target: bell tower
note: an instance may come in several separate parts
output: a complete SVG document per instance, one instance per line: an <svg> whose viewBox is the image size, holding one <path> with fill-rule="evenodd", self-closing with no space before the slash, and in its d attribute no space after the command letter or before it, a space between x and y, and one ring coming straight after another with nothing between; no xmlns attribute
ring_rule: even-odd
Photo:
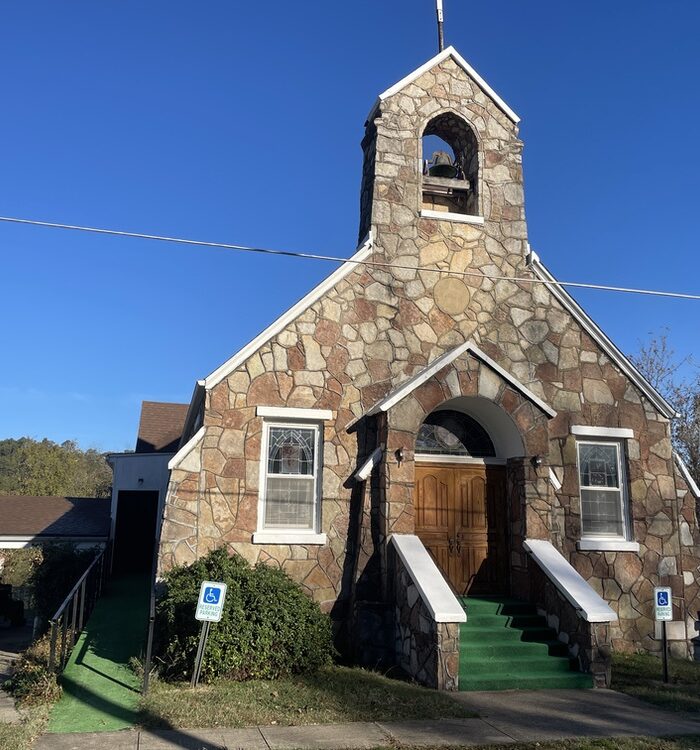
<svg viewBox="0 0 700 750"><path fill-rule="evenodd" d="M518 117L451 46L380 95L368 116L363 144L364 160L360 207L360 240L371 228L377 248L389 260L417 253L437 236L454 250L468 242L479 265L523 267L527 251L527 233L525 221L522 166L522 144L518 137Z"/></svg>

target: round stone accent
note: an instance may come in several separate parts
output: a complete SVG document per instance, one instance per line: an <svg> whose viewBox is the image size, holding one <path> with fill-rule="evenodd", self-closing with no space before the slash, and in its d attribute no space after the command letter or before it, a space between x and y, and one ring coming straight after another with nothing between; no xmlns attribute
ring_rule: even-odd
<svg viewBox="0 0 700 750"><path fill-rule="evenodd" d="M451 315L456 315L465 311L469 301L469 292L467 287L464 282L457 278L450 277L444 278L437 282L434 288L434 298L437 305L444 313Z"/></svg>

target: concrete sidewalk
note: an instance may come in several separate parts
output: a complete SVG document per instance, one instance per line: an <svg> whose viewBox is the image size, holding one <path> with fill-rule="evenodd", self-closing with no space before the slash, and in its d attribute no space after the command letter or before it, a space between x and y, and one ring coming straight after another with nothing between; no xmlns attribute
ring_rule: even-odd
<svg viewBox="0 0 700 750"><path fill-rule="evenodd" d="M381 722L284 727L270 726L240 729L129 731L77 734L46 734L37 741L34 750L225 750L245 748L252 750L290 750L294 748L340 750L344 748L359 750L378 747L510 744L515 742L542 741L562 738L614 736L700 734L700 719L684 717L652 708L647 704L611 690L552 690L548 691L507 691L488 693L463 693L454 697L479 714L481 718L421 721Z"/></svg>

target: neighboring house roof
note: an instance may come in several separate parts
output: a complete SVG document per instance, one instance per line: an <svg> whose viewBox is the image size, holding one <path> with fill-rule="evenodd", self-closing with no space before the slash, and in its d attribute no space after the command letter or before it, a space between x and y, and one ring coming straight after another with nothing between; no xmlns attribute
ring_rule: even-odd
<svg viewBox="0 0 700 750"><path fill-rule="evenodd" d="M467 352L482 362L498 374L526 398L537 406L551 418L556 416L557 412L513 376L501 367L472 342L467 341L442 354L397 387L371 408L366 414L371 415L382 411L387 411L434 375L461 355Z"/></svg>
<svg viewBox="0 0 700 750"><path fill-rule="evenodd" d="M536 252L530 250L528 257L528 265L539 279L547 282L547 288L567 311L572 315L589 335L618 367L639 389L662 414L669 419L676 417L677 413L673 406L657 391L627 357L622 353L600 328L588 315L573 298L557 281L548 269L544 266Z"/></svg>
<svg viewBox="0 0 700 750"><path fill-rule="evenodd" d="M449 46L408 75L379 95L367 119L372 120L376 110L381 102L400 91L422 75L445 60L450 58L467 73L507 116L516 124L520 122L520 118L453 47Z"/></svg>
<svg viewBox="0 0 700 750"><path fill-rule="evenodd" d="M52 538L108 537L110 529L110 518L111 498L84 498L49 496L12 496L0 496L0 537L12 536Z"/></svg>
<svg viewBox="0 0 700 750"><path fill-rule="evenodd" d="M142 404L138 435L135 452L140 453L167 452L175 452L178 448L189 406L188 404L161 402L143 401Z"/></svg>

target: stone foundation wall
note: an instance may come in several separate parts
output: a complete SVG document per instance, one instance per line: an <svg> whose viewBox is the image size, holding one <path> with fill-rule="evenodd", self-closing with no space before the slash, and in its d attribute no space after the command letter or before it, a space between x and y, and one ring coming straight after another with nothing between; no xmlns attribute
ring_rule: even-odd
<svg viewBox="0 0 700 750"><path fill-rule="evenodd" d="M559 591L535 562L531 558L529 563L531 586L531 599L544 613L550 627L557 631L560 640L567 644L571 658L576 659L580 671L593 674L594 686L599 688L610 687L611 675L611 659L612 649L609 623L591 623L582 618L571 604Z"/></svg>
<svg viewBox="0 0 700 750"><path fill-rule="evenodd" d="M458 689L459 661L459 623L437 623L423 600L419 591L399 557L390 545L389 550L389 562L392 574L392 590L394 601L394 630L395 640L394 649L396 664L411 677L426 687L453 691Z"/></svg>

